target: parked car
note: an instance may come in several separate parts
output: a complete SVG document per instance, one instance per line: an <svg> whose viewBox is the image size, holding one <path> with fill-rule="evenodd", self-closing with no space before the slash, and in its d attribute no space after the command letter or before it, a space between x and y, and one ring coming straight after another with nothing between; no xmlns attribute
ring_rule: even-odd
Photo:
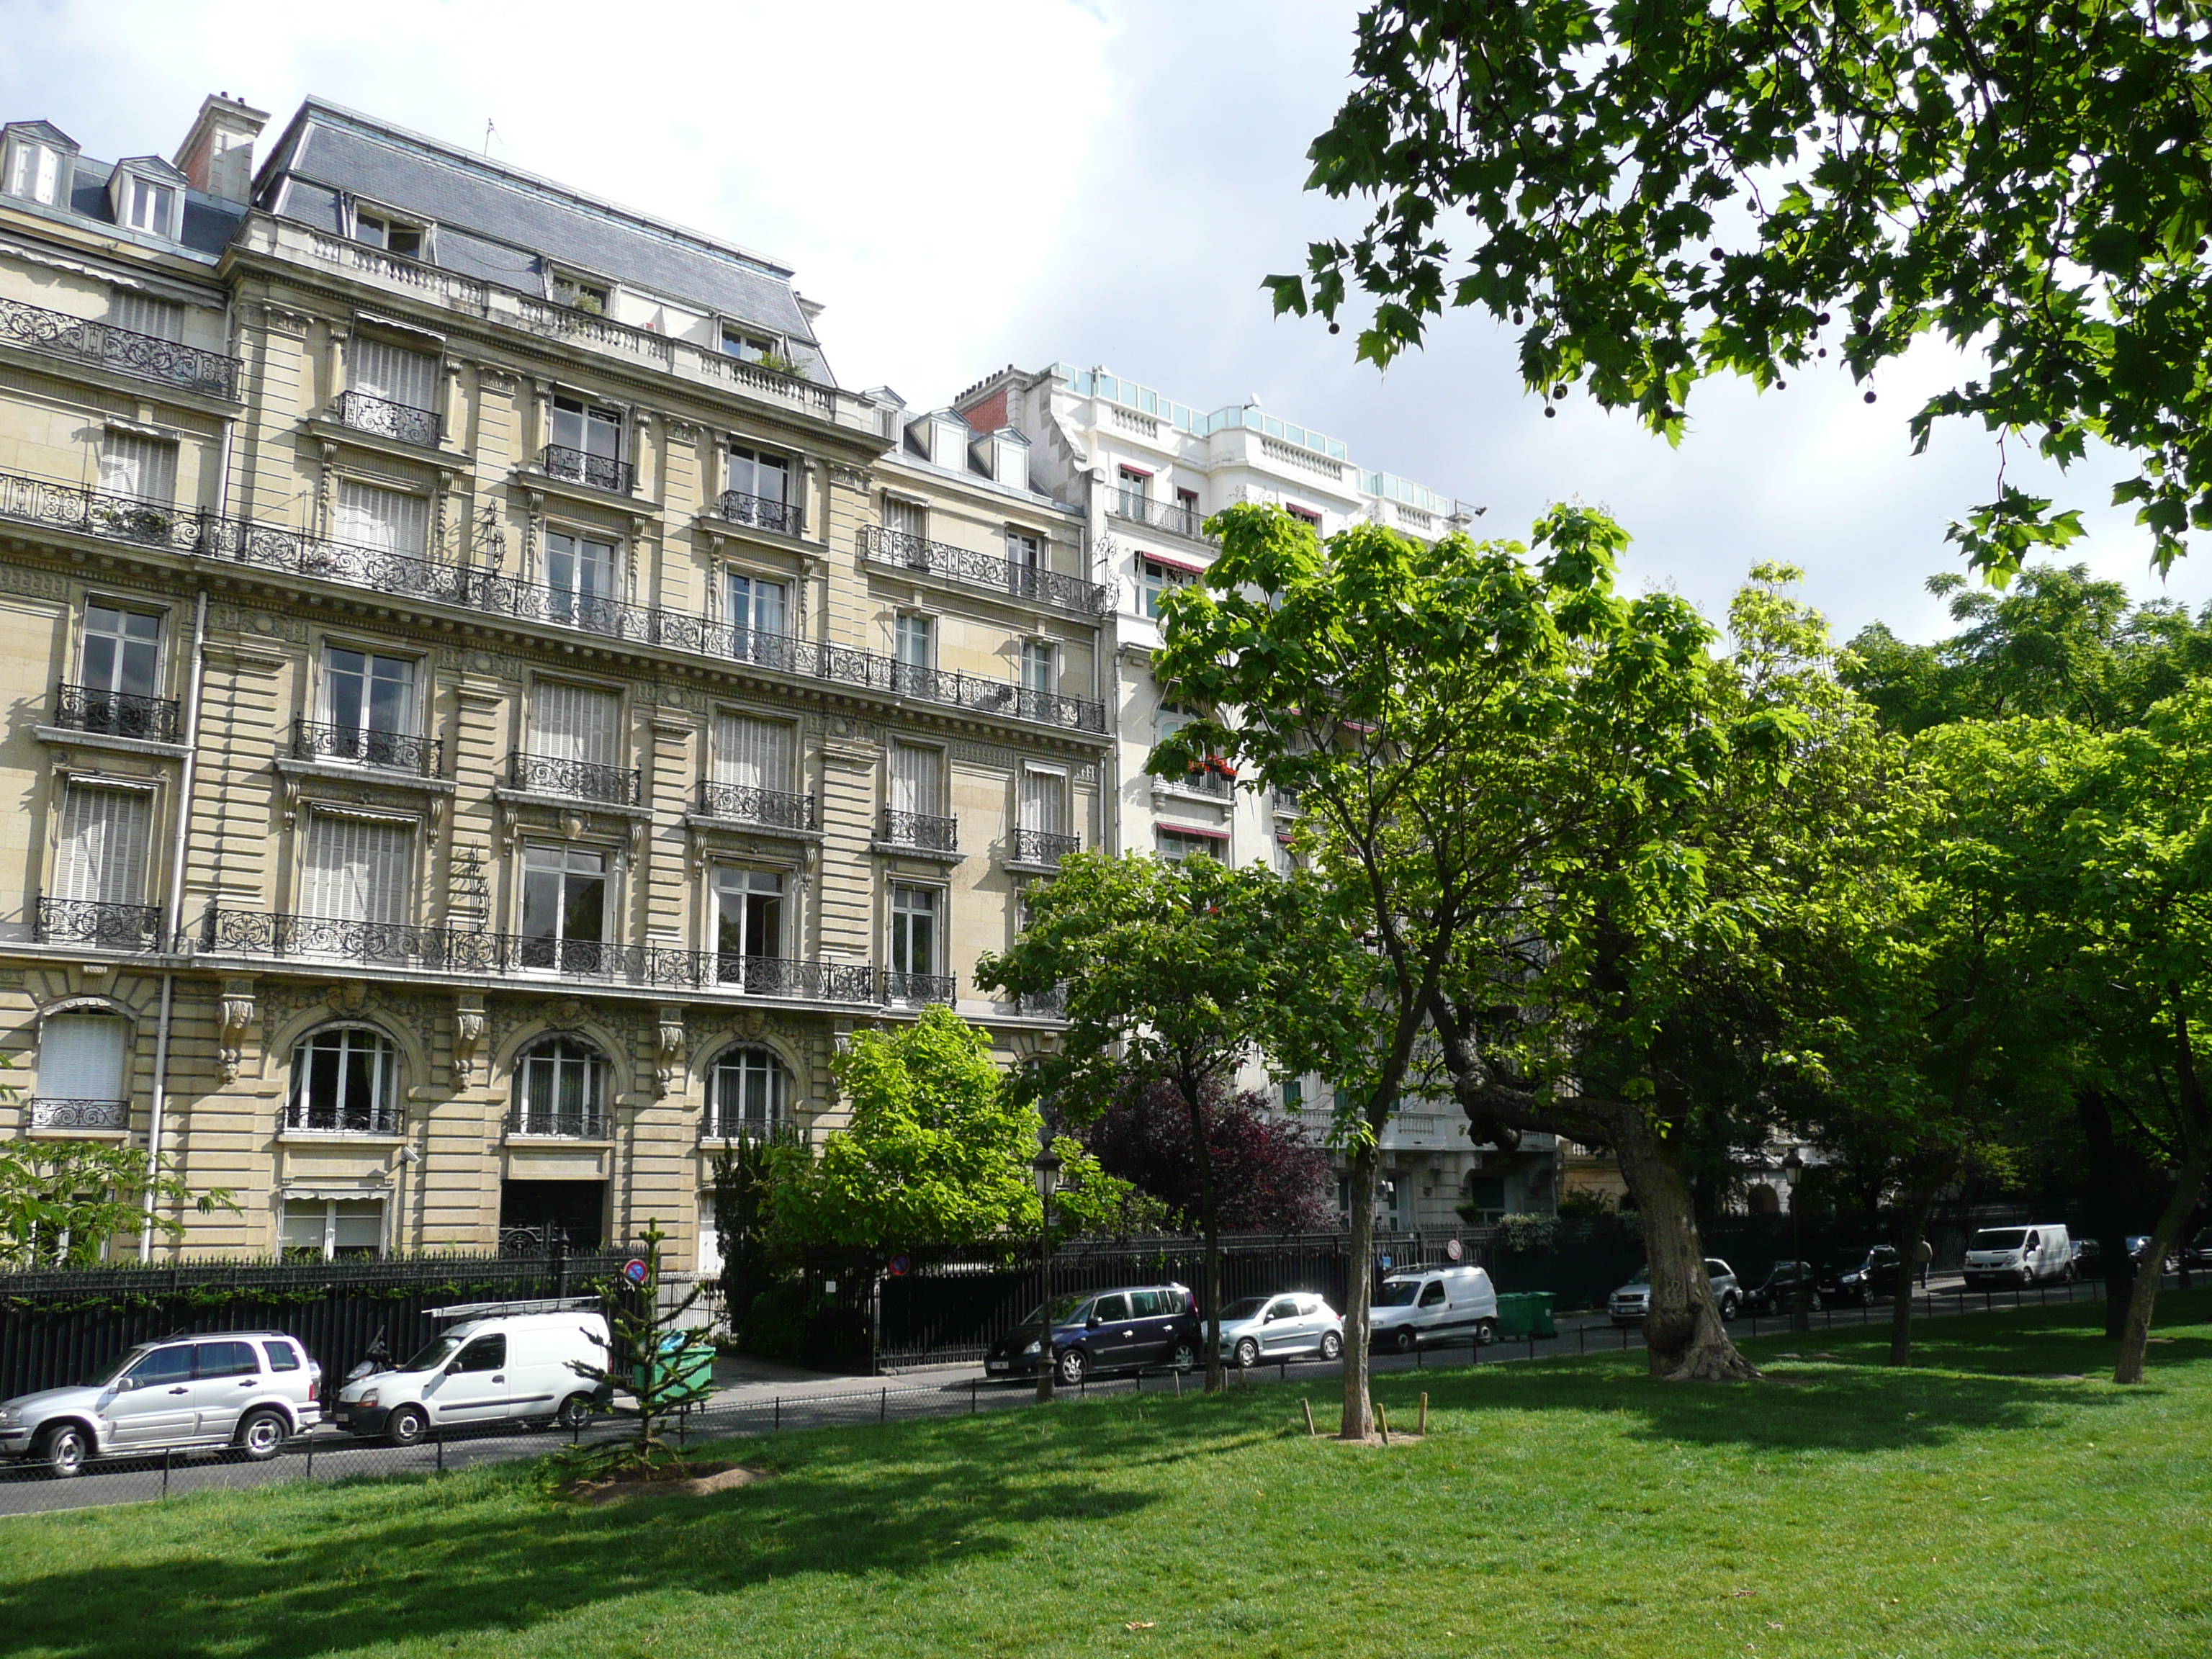
<svg viewBox="0 0 2212 1659"><path fill-rule="evenodd" d="M134 1455L181 1448L229 1446L254 1462L273 1457L288 1439L319 1423L320 1369L295 1338L279 1333L254 1331L173 1339L133 1347L94 1383L40 1391L0 1403L0 1456L32 1461L60 1479L76 1475L93 1458Z"/></svg>
<svg viewBox="0 0 2212 1659"><path fill-rule="evenodd" d="M2178 1252L2182 1261L2193 1270L2212 1269L2212 1228L2205 1228Z"/></svg>
<svg viewBox="0 0 2212 1659"><path fill-rule="evenodd" d="M1625 1327L1640 1324L1648 1314L1650 1289L1648 1264L1608 1298L1608 1313L1613 1325ZM1742 1306L1743 1292L1730 1265L1717 1258L1705 1258L1705 1264L1712 1293L1723 1322L1734 1321Z"/></svg>
<svg viewBox="0 0 2212 1659"><path fill-rule="evenodd" d="M1172 1284L1073 1293L1055 1298L1049 1308L1053 1359L1060 1382L1074 1387L1092 1373L1136 1370L1164 1363L1182 1370L1194 1367L1201 1351L1202 1334L1194 1297L1185 1285ZM993 1346L986 1356L986 1375L1018 1379L1034 1375L1039 1357L1042 1310L1032 1310L1018 1328Z"/></svg>
<svg viewBox="0 0 2212 1659"><path fill-rule="evenodd" d="M1776 1260L1764 1279L1744 1293L1743 1310L1756 1315L1773 1315L1791 1312L1802 1297L1807 1308L1818 1308L1819 1299L1810 1283L1814 1276L1812 1264L1802 1261Z"/></svg>
<svg viewBox="0 0 2212 1659"><path fill-rule="evenodd" d="M1422 1341L1441 1340L1494 1341L1497 1327L1497 1295L1486 1271L1474 1266L1407 1271L1385 1278L1370 1313L1370 1348L1410 1352Z"/></svg>
<svg viewBox="0 0 2212 1659"><path fill-rule="evenodd" d="M2101 1278L2104 1272L2100 1240L2090 1237L2075 1241L2074 1260L2075 1278L2081 1279ZM2148 1253L2151 1241L2150 1235L2130 1235L2125 1237L2130 1272L2139 1269ZM2163 1268L2166 1271L2172 1271L2173 1258L2169 1257Z"/></svg>
<svg viewBox="0 0 2212 1659"><path fill-rule="evenodd" d="M1815 1280L1816 1293L1824 1300L1866 1305L1893 1296L1899 1256L1897 1248L1885 1243L1846 1249L1833 1254Z"/></svg>
<svg viewBox="0 0 2212 1659"><path fill-rule="evenodd" d="M1245 1368L1268 1359L1313 1355L1328 1361L1336 1359L1342 1352L1342 1317L1322 1298L1309 1292L1245 1297L1222 1309L1220 1353L1224 1360Z"/></svg>
<svg viewBox="0 0 2212 1659"><path fill-rule="evenodd" d="M384 1368L356 1367L339 1389L331 1419L350 1433L404 1447L418 1442L433 1428L536 1419L577 1427L594 1408L612 1400L611 1385L594 1382L574 1370L575 1363L605 1367L609 1362L608 1328L604 1316L590 1304L552 1311L507 1311L503 1304L476 1304L438 1311L459 1322L399 1365Z"/></svg>
<svg viewBox="0 0 2212 1659"><path fill-rule="evenodd" d="M2075 1248L2065 1226L2056 1224L2038 1224L2031 1225L1979 1229L1970 1243L1965 1260L1964 1281L1968 1291L1999 1286L2026 1287L2041 1282L2064 1281L2075 1277Z"/></svg>

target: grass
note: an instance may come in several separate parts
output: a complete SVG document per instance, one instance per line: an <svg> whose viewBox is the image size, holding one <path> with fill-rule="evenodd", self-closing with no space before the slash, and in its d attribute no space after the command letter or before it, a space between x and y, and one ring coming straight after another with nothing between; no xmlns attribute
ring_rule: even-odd
<svg viewBox="0 0 2212 1659"><path fill-rule="evenodd" d="M1655 1384L1617 1356L1389 1376L1376 1390L1401 1424L1429 1390L1431 1437L1384 1450L1310 1442L1295 1425L1301 1389L1265 1387L1219 1400L1146 1395L1012 1414L742 1442L745 1458L778 1478L738 1492L587 1510L543 1496L526 1465L472 1469L441 1478L196 1495L168 1504L0 1522L0 1654L119 1659L152 1654L274 1659L316 1654L684 1659L702 1656L1229 1655L1940 1656L2203 1656L2212 1643L2212 1293L2162 1297L2166 1324L2146 1387L2116 1389L2092 1304L1929 1324L1918 1370L1882 1368L1883 1330L1754 1343L1775 1382L1734 1388ZM1334 1398L1313 1391L1317 1416L1334 1421Z"/></svg>

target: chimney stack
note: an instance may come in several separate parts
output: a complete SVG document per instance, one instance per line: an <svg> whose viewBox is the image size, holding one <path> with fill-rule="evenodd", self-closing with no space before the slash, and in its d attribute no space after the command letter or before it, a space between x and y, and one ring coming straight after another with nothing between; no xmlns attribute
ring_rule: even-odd
<svg viewBox="0 0 2212 1659"><path fill-rule="evenodd" d="M254 141L270 117L224 93L206 97L191 129L173 161L195 189L216 198L242 204L249 201L252 184Z"/></svg>

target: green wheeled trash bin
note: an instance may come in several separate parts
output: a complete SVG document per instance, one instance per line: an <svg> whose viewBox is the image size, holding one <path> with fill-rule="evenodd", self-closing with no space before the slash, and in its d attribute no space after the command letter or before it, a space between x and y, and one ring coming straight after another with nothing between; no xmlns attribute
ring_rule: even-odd
<svg viewBox="0 0 2212 1659"><path fill-rule="evenodd" d="M1553 1314L1556 1297L1553 1292L1500 1293L1497 1298L1498 1334L1501 1339L1549 1338L1557 1334Z"/></svg>
<svg viewBox="0 0 2212 1659"><path fill-rule="evenodd" d="M670 1332L661 1339L659 1355L641 1365L641 1382L647 1389L663 1384L665 1367L676 1385L670 1402L681 1405L702 1404L712 1393L715 1350L711 1342L699 1340L686 1347L686 1334L681 1332Z"/></svg>

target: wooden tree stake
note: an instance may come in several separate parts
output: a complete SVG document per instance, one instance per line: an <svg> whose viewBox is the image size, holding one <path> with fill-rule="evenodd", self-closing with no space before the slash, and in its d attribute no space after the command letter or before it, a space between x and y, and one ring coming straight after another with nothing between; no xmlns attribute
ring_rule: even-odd
<svg viewBox="0 0 2212 1659"><path fill-rule="evenodd" d="M1310 1400L1301 1400L1306 1425L1310 1437L1314 1437L1317 1432L1314 1419Z"/></svg>
<svg viewBox="0 0 2212 1659"><path fill-rule="evenodd" d="M1429 1395L1425 1392L1419 1395L1419 1405L1417 1433L1423 1436L1426 1435L1429 1405Z"/></svg>
<svg viewBox="0 0 2212 1659"><path fill-rule="evenodd" d="M1380 1429L1382 1442L1387 1446L1389 1443L1389 1430L1387 1415L1387 1408L1380 1402L1375 1402L1373 1407Z"/></svg>

